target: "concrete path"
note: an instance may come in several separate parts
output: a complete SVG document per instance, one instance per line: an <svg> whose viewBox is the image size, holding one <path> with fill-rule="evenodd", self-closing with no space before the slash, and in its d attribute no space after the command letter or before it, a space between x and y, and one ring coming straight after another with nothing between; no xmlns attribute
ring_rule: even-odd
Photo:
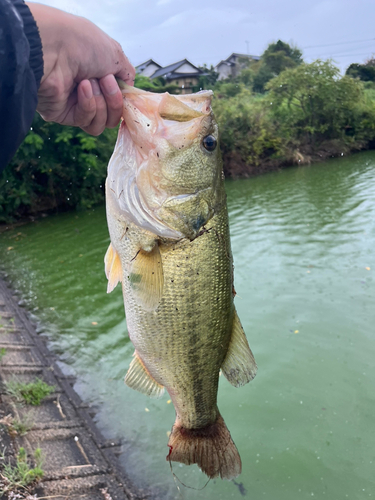
<svg viewBox="0 0 375 500"><path fill-rule="evenodd" d="M44 478L35 491L37 498L53 498L57 500L139 500L151 497L145 492L136 490L119 465L114 452L120 443L106 442L97 429L90 415L88 407L84 405L72 387L73 379L64 376L57 364L55 356L47 349L42 339L36 333L24 310L18 306L17 302L4 281L0 278L0 349L5 349L5 353L0 362L0 419L9 414L18 419L27 416L33 424L32 430L22 437L10 437L4 428L0 435L0 453L6 447L6 455L16 455L20 447L24 447L31 457L36 448L41 448L44 459ZM6 394L4 383L14 379L24 382L34 381L37 377L55 387L55 392L42 401L40 406L19 406L11 396Z"/></svg>

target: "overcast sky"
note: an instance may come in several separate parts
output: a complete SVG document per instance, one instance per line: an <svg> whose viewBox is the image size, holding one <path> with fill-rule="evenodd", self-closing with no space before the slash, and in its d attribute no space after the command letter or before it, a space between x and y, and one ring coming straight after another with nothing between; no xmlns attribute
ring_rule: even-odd
<svg viewBox="0 0 375 500"><path fill-rule="evenodd" d="M233 52L261 55L269 43L279 39L297 45L303 52L304 58L308 63L318 58L332 58L343 71L351 62L361 62L375 54L375 0L181 0L39 0L44 3L90 19L120 43L130 60L135 66L151 58L163 66L186 58L196 65L211 64L215 65Z"/></svg>

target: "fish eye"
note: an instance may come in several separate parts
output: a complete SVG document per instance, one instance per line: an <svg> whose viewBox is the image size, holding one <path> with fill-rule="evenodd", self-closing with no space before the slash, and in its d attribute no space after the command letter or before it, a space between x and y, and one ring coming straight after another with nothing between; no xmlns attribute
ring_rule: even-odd
<svg viewBox="0 0 375 500"><path fill-rule="evenodd" d="M214 151L217 145L217 141L214 136L210 135L204 137L202 142L204 147L207 151Z"/></svg>

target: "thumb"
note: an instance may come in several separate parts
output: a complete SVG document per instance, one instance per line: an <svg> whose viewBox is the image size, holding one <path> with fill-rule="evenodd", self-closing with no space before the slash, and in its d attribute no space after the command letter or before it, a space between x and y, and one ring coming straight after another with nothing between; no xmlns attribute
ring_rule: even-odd
<svg viewBox="0 0 375 500"><path fill-rule="evenodd" d="M117 54L117 58L115 58L114 67L113 71L110 72L127 83L127 84L132 85L134 84L135 74L135 69L126 56L123 51L121 46L118 42L114 41L115 47L115 53Z"/></svg>

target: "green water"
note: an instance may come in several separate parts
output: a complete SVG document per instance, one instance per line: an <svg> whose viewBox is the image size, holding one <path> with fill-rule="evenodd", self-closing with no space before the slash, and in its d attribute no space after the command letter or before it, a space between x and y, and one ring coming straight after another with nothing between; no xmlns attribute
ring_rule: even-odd
<svg viewBox="0 0 375 500"><path fill-rule="evenodd" d="M311 167L293 168L247 180L227 182L227 187L235 268L236 305L259 367L256 379L244 388L234 389L224 378L220 380L219 407L243 459L243 473L235 482L212 480L202 492L183 488L180 497L167 464L167 433L174 422L174 410L167 395L160 400L152 400L126 387L122 381L134 351L128 340L120 288L107 296L103 257L109 242L104 207L89 212L57 215L5 233L0 238L0 255L15 287L38 322L40 333L49 336L51 348L59 355L64 370L77 376L75 388L82 398L97 408L96 422L106 438L121 438L123 442L121 461L136 485L155 488L162 498L207 499L219 500L248 498L253 500L360 499L375 497L375 204L375 153L369 152ZM197 468L175 465L173 469L183 482L199 489L206 480Z"/></svg>

